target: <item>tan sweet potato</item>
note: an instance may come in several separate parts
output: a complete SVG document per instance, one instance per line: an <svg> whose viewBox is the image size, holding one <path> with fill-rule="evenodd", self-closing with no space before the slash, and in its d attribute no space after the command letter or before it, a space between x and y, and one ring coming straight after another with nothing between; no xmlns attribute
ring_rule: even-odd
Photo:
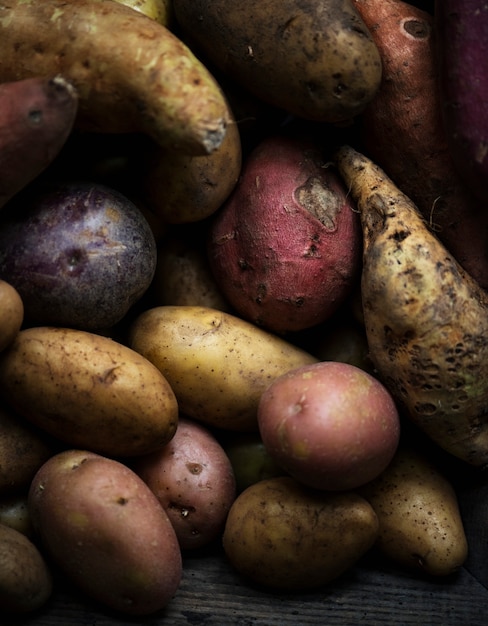
<svg viewBox="0 0 488 626"><path fill-rule="evenodd" d="M361 285L364 321L371 358L381 379L410 419L444 450L461 459L476 466L487 466L488 457L488 295L462 267L428 228L415 205L375 163L349 146L342 146L336 156L336 163L358 205L363 229L364 253Z"/></svg>
<svg viewBox="0 0 488 626"><path fill-rule="evenodd" d="M439 72L436 48L436 32L432 14L401 0L355 0L354 4L369 29L380 52L383 68L382 80L378 91L361 115L363 148L375 162L382 167L404 193L416 203L428 225L467 271L484 287L488 288L488 212L463 184L451 156L443 123L439 89Z"/></svg>
<svg viewBox="0 0 488 626"><path fill-rule="evenodd" d="M0 81L15 80L31 76L61 73L75 85L80 97L77 125L87 130L102 132L144 132L163 145L194 154L208 154L219 146L225 135L229 111L219 86L211 74L182 41L162 24L129 7L111 0L78 0L74 2L59 0L7 0L0 5Z"/></svg>
<svg viewBox="0 0 488 626"><path fill-rule="evenodd" d="M0 208L12 197L41 173L55 158L65 143L72 129L78 106L78 100L75 88L60 75L50 78L36 77L0 83Z"/></svg>

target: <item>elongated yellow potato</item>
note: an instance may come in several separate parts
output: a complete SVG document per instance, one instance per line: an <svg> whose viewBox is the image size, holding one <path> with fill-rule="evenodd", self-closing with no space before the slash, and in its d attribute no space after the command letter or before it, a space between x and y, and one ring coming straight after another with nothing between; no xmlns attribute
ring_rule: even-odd
<svg viewBox="0 0 488 626"><path fill-rule="evenodd" d="M138 353L107 337L84 331L51 327L32 327L19 332L14 342L0 356L0 393L17 412L40 428L67 444L110 456L128 456L144 454L158 449L169 441L176 431L178 410L176 398L168 382L157 368Z"/></svg>
<svg viewBox="0 0 488 626"><path fill-rule="evenodd" d="M257 406L262 392L278 376L300 365L316 362L316 358L283 339L228 313L201 306L159 306L145 311L134 321L129 333L129 345L153 363L165 376L175 393L181 412L206 424L236 431L252 431L257 429Z"/></svg>

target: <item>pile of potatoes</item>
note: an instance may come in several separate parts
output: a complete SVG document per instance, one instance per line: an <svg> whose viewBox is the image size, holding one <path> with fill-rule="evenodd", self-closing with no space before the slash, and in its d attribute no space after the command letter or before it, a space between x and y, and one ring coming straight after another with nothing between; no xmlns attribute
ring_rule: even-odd
<svg viewBox="0 0 488 626"><path fill-rule="evenodd" d="M324 587L373 550L420 575L444 577L456 573L467 558L468 546L456 492L435 458L438 450L473 468L488 463L488 294L488 214L451 157L450 124L438 86L446 77L437 3L394 0L324 0L229 3L180 0L44 0L8 0L0 4L0 478L0 610L24 614L40 609L52 596L54 567L100 605L127 615L153 615L169 604L180 586L185 553L219 542L230 564L247 580L269 590L299 591Z"/></svg>

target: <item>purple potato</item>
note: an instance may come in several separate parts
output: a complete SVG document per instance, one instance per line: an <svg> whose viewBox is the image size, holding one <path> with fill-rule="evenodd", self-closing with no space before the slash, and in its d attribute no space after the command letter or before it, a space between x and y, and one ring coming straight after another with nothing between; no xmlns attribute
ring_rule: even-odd
<svg viewBox="0 0 488 626"><path fill-rule="evenodd" d="M22 194L4 208L0 221L0 277L14 286L20 294L24 304L24 317L26 325L54 325L90 330L109 329L121 320L133 304L138 301L150 285L155 271L157 255L155 239L148 223L138 207L120 193L103 185L85 182L65 182L43 187L34 187Z"/></svg>

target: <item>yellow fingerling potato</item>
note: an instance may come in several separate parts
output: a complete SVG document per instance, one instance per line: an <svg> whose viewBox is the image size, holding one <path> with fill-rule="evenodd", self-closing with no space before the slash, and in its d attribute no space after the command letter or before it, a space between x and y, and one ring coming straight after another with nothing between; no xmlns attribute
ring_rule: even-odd
<svg viewBox="0 0 488 626"><path fill-rule="evenodd" d="M17 412L48 433L69 445L81 447L110 456L128 456L148 453L166 444L173 436L177 425L178 409L175 396L168 382L157 368L141 355L125 346L107 337L84 331L51 327L32 327L19 332L13 344L0 355L0 392Z"/></svg>
<svg viewBox="0 0 488 626"><path fill-rule="evenodd" d="M315 357L284 340L228 313L201 306L160 306L146 310L135 319L129 332L129 346L153 363L165 376L175 393L181 412L206 424L236 431L252 431L257 429L257 406L264 389L278 376L300 365L316 362Z"/></svg>

